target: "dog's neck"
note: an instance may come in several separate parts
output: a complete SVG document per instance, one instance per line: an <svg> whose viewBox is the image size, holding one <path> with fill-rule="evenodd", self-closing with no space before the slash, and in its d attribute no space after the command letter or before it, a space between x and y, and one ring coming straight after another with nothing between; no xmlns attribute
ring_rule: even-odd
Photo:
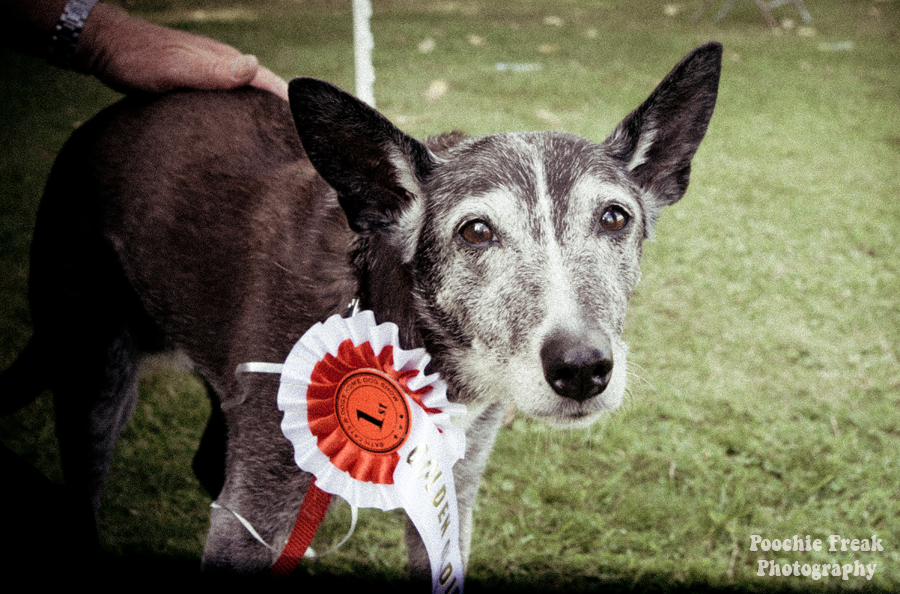
<svg viewBox="0 0 900 594"><path fill-rule="evenodd" d="M391 322L397 325L399 329L400 346L404 349L423 348L424 344L417 322L413 293L413 284L408 265L403 263L400 253L385 236L378 233L358 238L353 253L353 262L358 284L357 295L360 309L367 309L373 311L378 323Z"/></svg>

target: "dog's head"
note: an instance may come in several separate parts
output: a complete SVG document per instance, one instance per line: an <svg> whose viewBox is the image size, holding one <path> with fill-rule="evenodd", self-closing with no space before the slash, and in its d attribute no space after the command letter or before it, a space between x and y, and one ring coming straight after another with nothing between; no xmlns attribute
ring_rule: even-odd
<svg viewBox="0 0 900 594"><path fill-rule="evenodd" d="M316 169L335 190L351 227L360 237L356 255L363 305L374 310L379 320L398 323L405 346L426 346L457 399L467 402L480 399L512 401L525 413L558 426L585 426L621 403L625 388L627 347L621 338L628 299L640 276L639 263L642 242L649 235L663 207L679 200L687 188L691 160L705 133L717 94L722 48L710 42L695 49L680 62L642 105L624 119L601 145L558 132L503 134L420 143L401 132L376 111L330 84L312 79L294 79L289 88L291 107L303 145Z"/></svg>

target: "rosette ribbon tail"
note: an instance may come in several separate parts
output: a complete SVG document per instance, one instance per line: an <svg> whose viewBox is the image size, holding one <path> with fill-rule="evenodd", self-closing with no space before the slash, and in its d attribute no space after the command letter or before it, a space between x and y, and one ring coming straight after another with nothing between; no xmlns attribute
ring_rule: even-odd
<svg viewBox="0 0 900 594"><path fill-rule="evenodd" d="M425 546L430 562L433 594L462 594L464 574L460 546L460 531L458 506L452 470L454 460L449 460L441 449L440 434L432 424L428 432L418 444L406 452L394 475L403 507L419 533Z"/></svg>

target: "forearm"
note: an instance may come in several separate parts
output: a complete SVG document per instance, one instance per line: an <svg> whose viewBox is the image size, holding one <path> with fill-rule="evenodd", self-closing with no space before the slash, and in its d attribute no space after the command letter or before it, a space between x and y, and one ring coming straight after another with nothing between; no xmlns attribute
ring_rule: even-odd
<svg viewBox="0 0 900 594"><path fill-rule="evenodd" d="M42 57L46 56L53 30L60 17L68 0L0 0L3 16L0 20L0 42L4 46L25 53Z"/></svg>
<svg viewBox="0 0 900 594"><path fill-rule="evenodd" d="M48 57L51 40L68 0L0 0L0 6L7 17L0 19L3 45L12 49L40 57ZM84 24L72 55L71 63L66 64L72 69L83 72L90 72L94 63L98 60L98 49L105 46L100 40L132 19L124 10L116 6L98 2L93 8Z"/></svg>

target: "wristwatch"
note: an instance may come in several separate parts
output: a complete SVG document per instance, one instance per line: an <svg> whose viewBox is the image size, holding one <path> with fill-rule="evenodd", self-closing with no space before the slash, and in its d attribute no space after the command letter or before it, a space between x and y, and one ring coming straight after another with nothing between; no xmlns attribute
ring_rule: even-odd
<svg viewBox="0 0 900 594"><path fill-rule="evenodd" d="M98 0L69 0L65 7L61 16L54 28L48 50L48 61L53 64L64 68L68 67L72 58L76 44L81 34L84 24Z"/></svg>

